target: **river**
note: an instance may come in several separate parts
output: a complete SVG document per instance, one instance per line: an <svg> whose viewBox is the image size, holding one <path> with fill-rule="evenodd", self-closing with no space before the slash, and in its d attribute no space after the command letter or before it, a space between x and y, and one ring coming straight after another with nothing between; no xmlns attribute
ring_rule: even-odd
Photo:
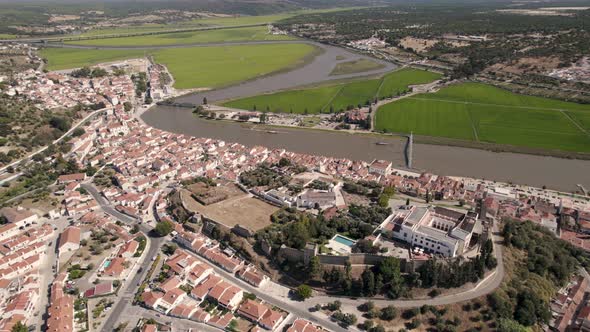
<svg viewBox="0 0 590 332"><path fill-rule="evenodd" d="M236 142L249 146L261 145L271 148L282 148L295 152L370 161L374 159L391 160L396 166L403 167L405 163L404 151L406 140L402 138L389 138L350 134L346 133L292 128L278 128L276 134L269 133L263 129L258 129L254 126L234 122L203 120L192 114L189 108L157 107L145 112L142 117L146 124L167 131L181 134L219 139L229 142ZM574 191L579 183L590 189L590 161L565 159L514 153L500 153L468 148L422 144L414 144L414 154L413 166L418 169L444 175L463 176L508 182L539 187L544 185L555 190ZM388 145L376 145L375 142L388 142Z"/></svg>
<svg viewBox="0 0 590 332"><path fill-rule="evenodd" d="M296 152L369 161L376 158L390 160L397 166L405 166L405 139L376 137L324 131L293 129L279 129L279 134L270 134L263 130L258 131L239 123L207 121L199 119L187 109L158 106L150 109L142 115L142 119L151 126L171 132L203 137L209 137L251 146L261 145L273 148L283 148ZM540 187L544 185L550 188L566 191L575 191L579 183L590 189L590 161L564 159L512 153L499 153L467 148L421 144L414 144L413 164L415 168L437 174L474 177L536 186ZM369 57L346 49L302 40L281 43L307 43L323 49L322 53L316 56L305 65L287 72L282 72L216 90L196 93L174 98L175 102L200 104L204 96L211 102L243 97L327 81L362 76L383 74L397 68L395 64L372 59L383 64L383 68L367 72L335 76L329 75L336 63ZM158 48L210 46L228 46L240 44L269 44L282 42L245 42L243 43L220 43L189 45L172 45L153 47ZM88 46L60 45L52 45L58 47L97 48ZM151 47L98 47L102 49L135 48L153 48ZM389 145L375 145L376 141L388 141Z"/></svg>

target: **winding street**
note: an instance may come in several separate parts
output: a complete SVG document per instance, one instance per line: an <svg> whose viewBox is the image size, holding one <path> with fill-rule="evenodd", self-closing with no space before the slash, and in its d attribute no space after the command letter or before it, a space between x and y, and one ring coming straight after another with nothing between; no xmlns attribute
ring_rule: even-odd
<svg viewBox="0 0 590 332"><path fill-rule="evenodd" d="M344 332L348 330L339 326L325 317L312 314L306 308L308 302L298 302L286 298L282 299L278 299L262 292L258 288L254 287L222 269L214 265L211 265L214 269L216 273L237 285L246 291L254 294L258 297L271 304L282 308L300 317L305 318L332 330L338 332ZM112 331L120 321L121 317L127 317L127 313L133 316L131 312L137 312L137 309L131 309L131 303L140 283L143 281L151 263L151 259L144 259L142 265L143 269L142 273L136 273L128 282L124 291L119 293L119 300L113 308L102 329L105 331ZM90 193L100 206L103 211L121 221L132 224L137 223L136 219L128 216L117 211L112 206L98 191L91 183L86 183L81 186ZM145 258L155 257L163 244L166 242L166 238L150 237L150 245ZM203 331L216 330L208 325L195 322L190 322L196 327L203 328ZM149 235L151 229L144 224L140 224L140 230Z"/></svg>
<svg viewBox="0 0 590 332"><path fill-rule="evenodd" d="M317 296L312 298L307 301L312 306L316 304L325 304L333 301L337 299L342 302L343 306L350 306L356 308L360 303L359 301L370 300L379 306L393 305L399 308L410 308L419 307L425 305L447 305L467 301L481 297L491 293L500 286L505 275L505 271L503 261L503 253L502 238L499 231L497 223L493 223L492 236L495 257L497 261L497 267L474 287L459 293L440 296L434 298L410 300L396 300L341 297L337 298L333 296Z"/></svg>
<svg viewBox="0 0 590 332"><path fill-rule="evenodd" d="M329 75L337 61L347 61L367 57L342 48L306 41L289 41L289 43L306 43L315 45L323 49L323 53L318 55L307 65L291 71L261 78L226 88L183 96L175 99L176 102L200 102L204 96L213 101L242 97L329 80L381 74L394 69L395 65L389 63L384 68L369 72L335 76ZM324 304L339 299L346 311L356 313L356 307L366 299L319 295L304 302L295 301L287 296L288 289L280 285L276 285L280 292L270 292L254 287L222 269L212 264L216 273L268 303L281 308L294 315L309 320L330 330L340 332L356 330L356 327L342 328L323 313L307 310L317 304ZM496 223L493 224L493 234L494 250L498 264L497 269L473 288L460 293L442 296L431 299L405 300L395 300L377 299L373 300L378 306L393 305L400 308L418 307L424 305L443 305L466 301L491 293L501 284L504 274L501 240ZM151 228L145 224L140 224L140 230L150 237L143 261L139 264L143 267L143 272L133 274L125 284L113 309L102 329L111 332L123 318L145 313L141 309L130 306L139 284L143 281L151 263L151 259L145 259L155 257L167 238L151 237ZM126 223L137 224L138 220L117 211L98 191L92 184L86 183L81 186L92 195L104 212ZM278 42L251 42L249 43L221 43L202 45L200 46L250 44L272 44ZM194 322L189 323L204 331L210 331L212 327ZM165 46L167 47L191 47L191 45ZM60 47L79 47L81 46L61 45ZM344 59L336 61L336 58L344 55ZM183 320L170 319L177 323Z"/></svg>
<svg viewBox="0 0 590 332"><path fill-rule="evenodd" d="M333 331L340 332L349 331L355 327L344 328L332 321L324 313L307 310L318 304L324 304L337 300L341 301L344 311L355 313L359 318L361 313L356 309L362 302L370 300L379 306L393 305L399 308L411 308L426 305L445 305L467 301L489 294L499 287L505 275L502 253L503 252L502 241L497 224L495 222L492 229L492 236L495 256L498 264L496 269L474 287L463 292L426 299L406 300L397 300L358 298L342 297L321 295L313 297L303 302L294 300L289 297L287 288L276 283L272 287L279 288L279 292L272 292L252 286L228 272L210 263L216 273L248 292L254 294L259 298L272 305L282 308L296 316L309 320ZM151 263L151 259L145 259L156 256L162 245L166 242L166 238L150 237L147 252L141 265L143 269L142 273L136 273L126 285L125 290L119 294L119 299L103 327L104 331L112 331L120 321L121 317L136 316L139 309L131 307L131 303L140 283L143 281ZM114 209L110 203L104 198L92 184L86 183L81 186L90 193L105 212L124 222L133 224L138 223L136 219L121 213ZM140 230L149 236L151 228L144 224L140 224ZM195 326L213 328L208 325L192 322ZM209 330L203 327L203 331Z"/></svg>
<svg viewBox="0 0 590 332"><path fill-rule="evenodd" d="M159 237L152 237L151 228L144 224L138 224L140 231L148 237L148 241L146 247L146 251L138 266L142 268L141 272L137 273L132 270L130 278L127 280L118 294L116 303L107 318L102 328L103 331L111 331L115 329L122 315L131 304L139 286L147 274L152 263L151 258L156 256L160 250L161 246L165 243L165 238ZM80 185L91 194L104 212L123 222L130 224L137 224L137 219L131 217L121 213L113 208L111 204L99 193L96 187L90 183L85 183Z"/></svg>
<svg viewBox="0 0 590 332"><path fill-rule="evenodd" d="M68 131L58 138L54 140L52 144L57 144L65 138L73 133L73 131L81 126L88 120L94 116L100 113L105 111L105 109L100 109L90 113L80 121L71 127ZM44 146L38 150L18 160L14 161L7 165L0 168L0 175L6 173L8 168L12 166L13 167L21 163L29 160L36 155L46 150L50 146ZM23 173L19 173L11 177L10 181L22 174Z"/></svg>

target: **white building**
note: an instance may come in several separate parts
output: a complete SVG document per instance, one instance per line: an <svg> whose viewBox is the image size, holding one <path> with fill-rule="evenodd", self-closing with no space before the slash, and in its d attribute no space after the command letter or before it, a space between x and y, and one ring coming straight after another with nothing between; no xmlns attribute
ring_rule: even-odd
<svg viewBox="0 0 590 332"><path fill-rule="evenodd" d="M336 194L332 191L324 191L308 190L297 197L297 207L306 208L310 209L315 208L319 206L320 209L324 209L336 205Z"/></svg>
<svg viewBox="0 0 590 332"><path fill-rule="evenodd" d="M369 172L373 174L377 174L383 176L389 174L391 171L392 163L387 161L381 160L374 160L369 166Z"/></svg>
<svg viewBox="0 0 590 332"><path fill-rule="evenodd" d="M448 257L453 257L460 255L466 251L468 247L474 232L478 232L481 224L477 219L477 214L470 212L466 214L456 211L444 208L436 207L432 208L428 207L407 206L403 206L395 213L388 217L382 225L382 228L391 230L394 238L408 243L413 247L421 248L428 252L442 255Z"/></svg>
<svg viewBox="0 0 590 332"><path fill-rule="evenodd" d="M80 246L81 232L80 228L74 226L70 226L64 230L64 231L60 236L58 244L58 256L61 258L64 253L77 250Z"/></svg>
<svg viewBox="0 0 590 332"><path fill-rule="evenodd" d="M9 207L5 207L0 210L0 214L5 217L7 222L11 224L15 224L18 227L23 227L29 225L38 220L38 216L36 214L21 207L13 208Z"/></svg>

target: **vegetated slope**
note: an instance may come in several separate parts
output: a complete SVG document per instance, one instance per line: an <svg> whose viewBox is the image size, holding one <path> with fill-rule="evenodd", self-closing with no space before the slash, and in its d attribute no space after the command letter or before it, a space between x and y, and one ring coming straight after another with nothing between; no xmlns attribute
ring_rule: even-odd
<svg viewBox="0 0 590 332"><path fill-rule="evenodd" d="M538 148L584 152L590 152L590 138L588 130L583 127L587 125L590 106L543 98L515 94L489 85L474 83L463 83L444 88L434 94L421 94L382 106L378 111L376 119L376 129L391 132L413 132L420 135L435 136Z"/></svg>
<svg viewBox="0 0 590 332"><path fill-rule="evenodd" d="M525 326L530 326L546 324L551 318L549 310L549 302L559 288L565 285L580 266L587 268L590 261L587 253L559 239L547 229L531 222L507 221L503 231L506 246L504 256L506 275L505 279L500 288L488 297L495 321L501 322L505 320Z"/></svg>
<svg viewBox="0 0 590 332"><path fill-rule="evenodd" d="M384 86L395 95L407 90L409 85L427 83L440 78L439 74L413 69L403 69L389 73L380 79L358 81L335 85L328 84L313 88L285 91L240 99L227 102L223 106L251 110L255 104L260 112L267 109L272 112L289 112L301 114L307 113L311 114L320 112L327 113L339 112L371 102L378 96L378 91L382 91ZM379 94L382 99L388 96Z"/></svg>

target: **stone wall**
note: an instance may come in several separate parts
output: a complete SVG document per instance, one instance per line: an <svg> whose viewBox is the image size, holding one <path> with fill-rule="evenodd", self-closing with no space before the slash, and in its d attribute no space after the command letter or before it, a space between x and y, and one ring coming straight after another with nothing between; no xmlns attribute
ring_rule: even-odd
<svg viewBox="0 0 590 332"><path fill-rule="evenodd" d="M322 265L329 265L344 266L348 260L353 265L362 265L373 266L378 264L389 256L360 253L354 253L347 256L326 255L320 254L316 255ZM278 255L292 262L304 262L306 257L304 250L300 250L283 246L279 250ZM400 268L402 272L411 272L424 263L423 261L407 261L404 259L400 259Z"/></svg>
<svg viewBox="0 0 590 332"><path fill-rule="evenodd" d="M288 247L284 245L279 249L278 255L290 261L294 262L299 261L303 261L304 257L304 252L301 250Z"/></svg>

